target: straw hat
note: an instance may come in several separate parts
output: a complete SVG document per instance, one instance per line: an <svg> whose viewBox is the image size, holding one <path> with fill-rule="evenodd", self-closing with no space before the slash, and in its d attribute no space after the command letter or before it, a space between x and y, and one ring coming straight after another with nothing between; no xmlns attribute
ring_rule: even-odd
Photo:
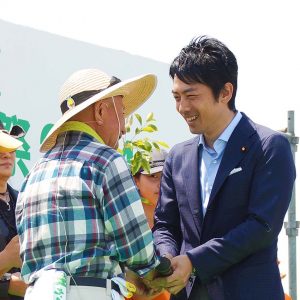
<svg viewBox="0 0 300 300"><path fill-rule="evenodd" d="M40 148L40 152L46 152L54 146L61 126L72 117L92 104L100 100L114 96L123 95L124 111L126 117L136 110L139 107L148 99L153 92L156 86L156 76L152 74L147 74L123 81L120 80L113 76L112 77L97 69L85 69L73 73L62 86L59 96L60 106L62 112L62 116L52 128L44 140Z"/></svg>
<svg viewBox="0 0 300 300"><path fill-rule="evenodd" d="M0 120L0 152L12 152L19 148L23 143L16 138L18 138L24 136L25 134L24 130L19 126L17 125L13 126L9 133L7 130L4 130L4 126Z"/></svg>

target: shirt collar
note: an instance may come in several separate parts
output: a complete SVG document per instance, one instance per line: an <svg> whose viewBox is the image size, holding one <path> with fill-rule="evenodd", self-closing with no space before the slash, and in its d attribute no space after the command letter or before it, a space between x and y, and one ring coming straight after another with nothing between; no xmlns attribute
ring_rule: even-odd
<svg viewBox="0 0 300 300"><path fill-rule="evenodd" d="M227 143L232 133L239 122L241 120L242 116L241 112L238 111L232 120L229 124L224 130L218 138L214 143L214 148L217 153L220 151L218 150L220 147L223 148L222 146ZM206 145L203 134L200 134L199 139L199 145L203 145L203 149L204 147L208 152L209 150L209 149Z"/></svg>
<svg viewBox="0 0 300 300"><path fill-rule="evenodd" d="M70 131L76 131L83 132L90 135L91 136L96 139L99 143L104 144L105 144L103 140L98 134L95 130L85 123L76 121L67 121L62 125L60 129L59 134L63 132Z"/></svg>

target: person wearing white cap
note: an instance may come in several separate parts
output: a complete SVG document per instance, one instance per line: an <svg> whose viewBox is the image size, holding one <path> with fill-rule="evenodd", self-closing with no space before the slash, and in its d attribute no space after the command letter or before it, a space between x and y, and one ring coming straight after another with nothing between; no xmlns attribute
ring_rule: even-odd
<svg viewBox="0 0 300 300"><path fill-rule="evenodd" d="M142 197L142 202L145 213L149 224L151 229L153 227L154 219L154 210L156 206L159 194L161 177L164 163L167 156L167 152L163 149L159 150L155 149L151 151L150 168L150 173L143 169L142 168L133 176L141 197Z"/></svg>
<svg viewBox="0 0 300 300"><path fill-rule="evenodd" d="M41 289L35 289L45 277L54 282L57 278L53 271L47 273L55 275L43 275L49 270L56 270L67 275L66 299L111 299L110 291L112 286L111 278L115 275L116 268L120 262L140 276L151 274L151 270L159 263L154 250L151 231L146 221L138 192L124 158L116 151L119 139L125 132L125 118L149 98L156 86L156 75L148 74L124 81L120 80L97 69L83 69L72 74L62 86L59 97L62 116L55 124L41 145L41 151L46 153L28 174L20 191L16 213L18 230L21 242L21 255L23 262L21 273L25 281L31 285L26 294L25 299L38 299Z"/></svg>
<svg viewBox="0 0 300 300"><path fill-rule="evenodd" d="M163 168L167 155L167 151L163 149L154 149L151 151L150 166L150 173L142 168L133 176L141 197L144 210L150 228L152 228L154 223L154 213L156 205L158 200L160 188L160 184ZM132 300L145 300L149 299L156 300L167 300L170 298L170 294L166 291L164 291L153 298L149 298L146 296L141 296L137 295L133 296Z"/></svg>
<svg viewBox="0 0 300 300"><path fill-rule="evenodd" d="M9 132L5 130L2 122L0 120L0 299L7 299L12 300L23 299L24 294L27 286L20 278L19 273L21 265L21 261L19 253L19 239L17 233L15 222L15 209L18 192L8 184L8 180L12 175L15 162L15 152L23 143L16 138L23 137L25 133L22 128L17 125L13 126Z"/></svg>

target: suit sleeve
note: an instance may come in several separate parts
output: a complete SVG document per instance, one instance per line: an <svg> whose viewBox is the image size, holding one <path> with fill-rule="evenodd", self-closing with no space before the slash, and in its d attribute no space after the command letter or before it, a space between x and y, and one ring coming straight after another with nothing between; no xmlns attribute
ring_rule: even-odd
<svg viewBox="0 0 300 300"><path fill-rule="evenodd" d="M249 196L249 202L246 220L231 230L225 235L221 237L212 239L201 245L187 252L187 254L191 260L194 267L196 268L197 274L203 282L209 281L213 277L223 272L233 265L238 263L250 255L260 250L269 246L276 241L279 233L282 227L283 222L291 197L295 176L295 169L293 159L288 141L282 136L278 134L273 134L263 142L261 152L257 160Z"/></svg>
<svg viewBox="0 0 300 300"><path fill-rule="evenodd" d="M162 256L167 253L171 254L173 257L179 255L180 247L182 243L182 236L180 226L180 216L177 203L176 197L176 193L172 177L172 152L170 152L165 162L163 172L161 183L159 200L155 212L155 217L154 215L155 223L153 229L153 233L155 241L156 249L160 256Z"/></svg>

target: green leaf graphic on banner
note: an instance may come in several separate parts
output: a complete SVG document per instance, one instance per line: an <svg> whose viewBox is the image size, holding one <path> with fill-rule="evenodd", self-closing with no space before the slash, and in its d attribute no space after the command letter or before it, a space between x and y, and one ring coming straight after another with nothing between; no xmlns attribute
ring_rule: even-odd
<svg viewBox="0 0 300 300"><path fill-rule="evenodd" d="M24 161L30 161L30 151L29 153L30 146L26 140L26 134L25 136L20 138L20 141L24 142L23 143L22 147L20 147L16 152L16 164L20 169L24 177L27 175L29 171ZM18 119L16 115L9 117L4 113L0 111L0 119L3 124L5 129L9 132L12 127L12 126L17 125L23 128L25 132L29 133L28 132L30 127L30 123L26 120L20 119ZM15 174L15 167L17 166L14 166L13 175Z"/></svg>
<svg viewBox="0 0 300 300"><path fill-rule="evenodd" d="M49 132L53 126L53 124L49 123L50 124L46 124L43 128L41 132L40 139L40 144L42 144L42 143Z"/></svg>

